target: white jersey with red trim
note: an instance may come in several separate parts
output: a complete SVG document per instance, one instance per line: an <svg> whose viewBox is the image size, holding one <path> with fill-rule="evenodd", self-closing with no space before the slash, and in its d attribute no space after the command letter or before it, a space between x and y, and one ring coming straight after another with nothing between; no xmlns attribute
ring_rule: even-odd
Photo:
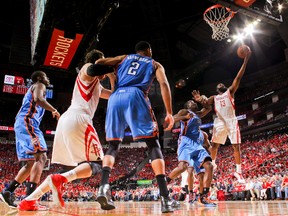
<svg viewBox="0 0 288 216"><path fill-rule="evenodd" d="M100 83L99 79L97 78L90 82L86 82L81 80L79 74L78 76L75 83L75 84L72 97L71 106L68 108L70 109L82 111L90 115L92 119L93 118L99 102L99 98L103 87Z"/></svg>
<svg viewBox="0 0 288 216"><path fill-rule="evenodd" d="M58 121L53 144L52 158L51 162L68 166L76 166L80 163L86 161L93 161L102 160L104 156L103 150L97 133L93 125L93 119L99 100L100 95L103 88L97 77L90 82L85 82L80 79L79 75L76 80L73 92L71 106L63 113Z"/></svg>
<svg viewBox="0 0 288 216"><path fill-rule="evenodd" d="M214 107L217 117L221 118L222 119L233 118L236 116L235 113L235 109L234 98L231 96L230 91L228 88L227 91L222 94L219 94L214 97Z"/></svg>

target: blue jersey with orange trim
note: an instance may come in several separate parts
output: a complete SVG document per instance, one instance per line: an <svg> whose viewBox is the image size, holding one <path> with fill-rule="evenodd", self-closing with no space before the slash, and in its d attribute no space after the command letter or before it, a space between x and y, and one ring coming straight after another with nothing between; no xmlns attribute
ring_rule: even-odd
<svg viewBox="0 0 288 216"><path fill-rule="evenodd" d="M38 124L39 126L45 112L45 109L40 106L36 104L33 97L32 86L31 86L26 93L22 101L22 105L20 109L17 114L16 119L19 118L25 118L26 123L32 119L34 123ZM46 96L43 97L46 99Z"/></svg>
<svg viewBox="0 0 288 216"><path fill-rule="evenodd" d="M181 128L180 135L181 136L185 136L197 142L199 142L203 140L203 135L200 131L200 126L202 121L201 120L199 116L198 116L193 112L188 110L188 112L193 114L193 117L191 118L187 121L180 121Z"/></svg>
<svg viewBox="0 0 288 216"><path fill-rule="evenodd" d="M140 88L143 92L148 92L149 88L155 77L155 73L154 60L151 58L144 56L143 56L136 54L130 54L125 57L122 62L118 65L117 72L117 77L118 79L115 87L117 88L122 87L136 87Z"/></svg>

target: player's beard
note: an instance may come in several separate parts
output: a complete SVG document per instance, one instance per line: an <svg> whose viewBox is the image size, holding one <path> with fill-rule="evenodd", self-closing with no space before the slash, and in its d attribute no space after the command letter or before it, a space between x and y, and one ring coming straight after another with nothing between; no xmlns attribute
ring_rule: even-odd
<svg viewBox="0 0 288 216"><path fill-rule="evenodd" d="M218 88L218 91L222 93L226 92L227 91L227 87L223 87L225 86Z"/></svg>

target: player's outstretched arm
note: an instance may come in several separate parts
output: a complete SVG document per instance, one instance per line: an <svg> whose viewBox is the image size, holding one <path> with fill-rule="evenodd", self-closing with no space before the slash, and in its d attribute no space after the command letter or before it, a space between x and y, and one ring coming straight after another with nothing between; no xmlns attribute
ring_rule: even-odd
<svg viewBox="0 0 288 216"><path fill-rule="evenodd" d="M179 110L179 112L173 116L175 122L181 121L185 121L191 119L189 118L193 117L193 114L188 112L188 110L186 109L183 109Z"/></svg>
<svg viewBox="0 0 288 216"><path fill-rule="evenodd" d="M240 82L243 76L246 69L247 64L249 59L251 55L251 50L246 57L244 59L243 63L234 80L232 84L229 88L230 93L232 96L233 97L238 88L240 84Z"/></svg>
<svg viewBox="0 0 288 216"><path fill-rule="evenodd" d="M193 99L197 102L201 103L202 105L205 104L213 104L214 102L214 96L210 96L208 99L205 95L200 95L200 91L198 90L193 90L192 93Z"/></svg>
<svg viewBox="0 0 288 216"><path fill-rule="evenodd" d="M197 102L199 102L202 106L203 108L199 111L196 112L199 117L201 118L207 115L212 109L211 105L208 102L208 98L204 95L200 95L200 92L198 90L194 90L192 91L193 99Z"/></svg>
<svg viewBox="0 0 288 216"><path fill-rule="evenodd" d="M101 64L110 66L114 67L118 65L127 55L119 55L121 56L111 57L103 58L99 59L94 63L96 64Z"/></svg>
<svg viewBox="0 0 288 216"><path fill-rule="evenodd" d="M206 103L201 110L197 112L197 115L201 118L205 117L212 109L212 106Z"/></svg>
<svg viewBox="0 0 288 216"><path fill-rule="evenodd" d="M166 112L166 116L164 122L164 130L166 131L171 130L174 124L173 114L172 109L172 100L170 86L166 76L164 68L159 62L155 62L156 70L156 76L158 83L159 81L161 92L162 98L165 106Z"/></svg>

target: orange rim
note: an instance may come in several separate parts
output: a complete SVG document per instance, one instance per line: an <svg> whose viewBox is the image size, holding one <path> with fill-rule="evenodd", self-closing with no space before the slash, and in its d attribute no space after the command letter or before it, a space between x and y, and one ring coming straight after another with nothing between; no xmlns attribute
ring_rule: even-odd
<svg viewBox="0 0 288 216"><path fill-rule="evenodd" d="M217 4L212 6L208 8L207 8L203 14L203 15L205 20L210 22L210 23L214 23L230 20L232 17L233 19L233 17L236 12L232 11L230 8L222 6L223 5ZM218 21L214 21L207 19L205 19L206 18L205 14L206 16L206 13L213 9L215 9L216 8L225 8L227 12L231 12L228 17L227 17L223 19Z"/></svg>

